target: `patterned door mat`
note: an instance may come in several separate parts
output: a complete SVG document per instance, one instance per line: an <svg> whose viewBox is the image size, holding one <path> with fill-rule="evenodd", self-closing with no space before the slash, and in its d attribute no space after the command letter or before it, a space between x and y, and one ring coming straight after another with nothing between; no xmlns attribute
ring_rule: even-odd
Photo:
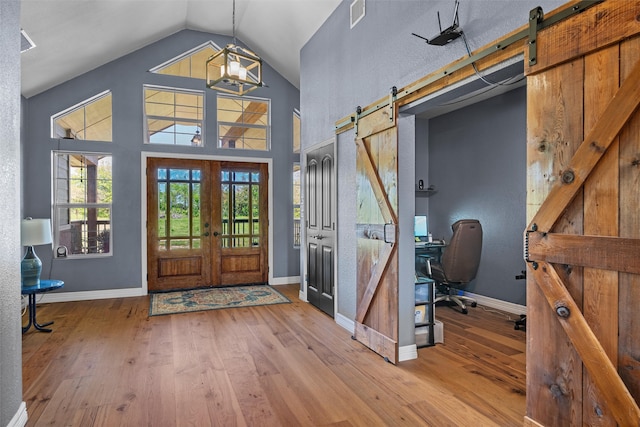
<svg viewBox="0 0 640 427"><path fill-rule="evenodd" d="M150 295L150 301L149 316L161 315L219 309L288 303L292 302L286 297L269 285L244 285L239 286L199 289L161 293L154 293Z"/></svg>

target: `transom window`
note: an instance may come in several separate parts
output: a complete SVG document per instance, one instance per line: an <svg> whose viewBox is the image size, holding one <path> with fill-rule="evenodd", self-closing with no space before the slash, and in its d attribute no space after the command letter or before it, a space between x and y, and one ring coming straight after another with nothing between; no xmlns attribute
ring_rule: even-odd
<svg viewBox="0 0 640 427"><path fill-rule="evenodd" d="M144 86L145 128L146 138L145 143L152 144L162 144L188 146L202 146L204 139L204 96L203 92L151 86Z"/></svg>
<svg viewBox="0 0 640 427"><path fill-rule="evenodd" d="M51 138L57 138L73 139L112 142L112 96L110 91L106 91L95 96L56 114L51 117Z"/></svg>
<svg viewBox="0 0 640 427"><path fill-rule="evenodd" d="M218 147L225 148L268 151L270 147L270 100L246 97L237 97L218 95L217 102L218 126Z"/></svg>
<svg viewBox="0 0 640 427"><path fill-rule="evenodd" d="M53 205L54 227L54 244L57 248L66 247L66 256L72 257L83 255L108 255L112 253L111 215L112 197L112 155L103 153L82 153L53 151L53 176L54 188ZM65 256L65 251L56 251L58 256Z"/></svg>
<svg viewBox="0 0 640 427"><path fill-rule="evenodd" d="M206 81L206 61L212 56L222 50L214 43L209 41L168 61L149 70L154 73L177 76L201 79Z"/></svg>

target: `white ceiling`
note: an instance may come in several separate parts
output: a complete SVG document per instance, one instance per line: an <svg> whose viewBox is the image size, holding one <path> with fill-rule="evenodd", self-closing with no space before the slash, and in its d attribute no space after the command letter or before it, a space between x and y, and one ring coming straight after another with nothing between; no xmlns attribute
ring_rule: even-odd
<svg viewBox="0 0 640 427"><path fill-rule="evenodd" d="M30 97L43 91L183 29L190 29L232 36L233 0L21 0L21 27L35 43L36 47L21 54L22 95ZM302 47L335 9L342 0L236 0L236 37L259 55L270 65L294 85L299 88L299 54Z"/></svg>

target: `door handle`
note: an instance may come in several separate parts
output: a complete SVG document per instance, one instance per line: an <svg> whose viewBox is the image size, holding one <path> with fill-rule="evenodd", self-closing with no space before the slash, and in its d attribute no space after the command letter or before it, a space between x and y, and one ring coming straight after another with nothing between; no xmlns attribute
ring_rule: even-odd
<svg viewBox="0 0 640 427"><path fill-rule="evenodd" d="M216 231L215 232L214 230L213 235L217 237L218 236L221 234Z"/></svg>
<svg viewBox="0 0 640 427"><path fill-rule="evenodd" d="M321 240L325 237L322 235L318 235L314 237L317 238L315 239Z"/></svg>
<svg viewBox="0 0 640 427"><path fill-rule="evenodd" d="M210 233L207 231L202 235L205 236L209 236Z"/></svg>

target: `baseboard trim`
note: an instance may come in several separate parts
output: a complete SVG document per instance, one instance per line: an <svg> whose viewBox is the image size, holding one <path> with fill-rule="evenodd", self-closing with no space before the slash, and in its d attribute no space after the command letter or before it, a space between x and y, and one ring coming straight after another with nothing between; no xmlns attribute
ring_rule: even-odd
<svg viewBox="0 0 640 427"><path fill-rule="evenodd" d="M272 285L279 285L300 284L300 276L290 276L288 277L281 277L275 278L275 276L272 280Z"/></svg>
<svg viewBox="0 0 640 427"><path fill-rule="evenodd" d="M123 288L121 289L101 290L93 291L63 292L42 294L42 298L38 303L49 303L62 302L79 301L103 299L115 298L132 297L146 295L142 288Z"/></svg>
<svg viewBox="0 0 640 427"><path fill-rule="evenodd" d="M308 301L306 297L306 292L305 292L302 290L300 290L299 293L299 299L304 302L308 302Z"/></svg>
<svg viewBox="0 0 640 427"><path fill-rule="evenodd" d="M417 347L416 344L413 344L405 346L399 347L398 357L398 361L400 362L410 360L417 359L418 357Z"/></svg>
<svg viewBox="0 0 640 427"><path fill-rule="evenodd" d="M23 401L20 405L17 412L7 425L7 427L23 427L26 425L28 418L26 407L26 403Z"/></svg>
<svg viewBox="0 0 640 427"><path fill-rule="evenodd" d="M497 299L481 295L474 294L469 292L464 292L464 295L472 298L476 300L478 304L484 306L504 311L513 314L521 315L522 314L526 314L526 306L521 305Z"/></svg>
<svg viewBox="0 0 640 427"><path fill-rule="evenodd" d="M355 328L355 323L354 321L339 313L338 312L335 316L335 321L338 325L342 327L352 334L354 334Z"/></svg>

